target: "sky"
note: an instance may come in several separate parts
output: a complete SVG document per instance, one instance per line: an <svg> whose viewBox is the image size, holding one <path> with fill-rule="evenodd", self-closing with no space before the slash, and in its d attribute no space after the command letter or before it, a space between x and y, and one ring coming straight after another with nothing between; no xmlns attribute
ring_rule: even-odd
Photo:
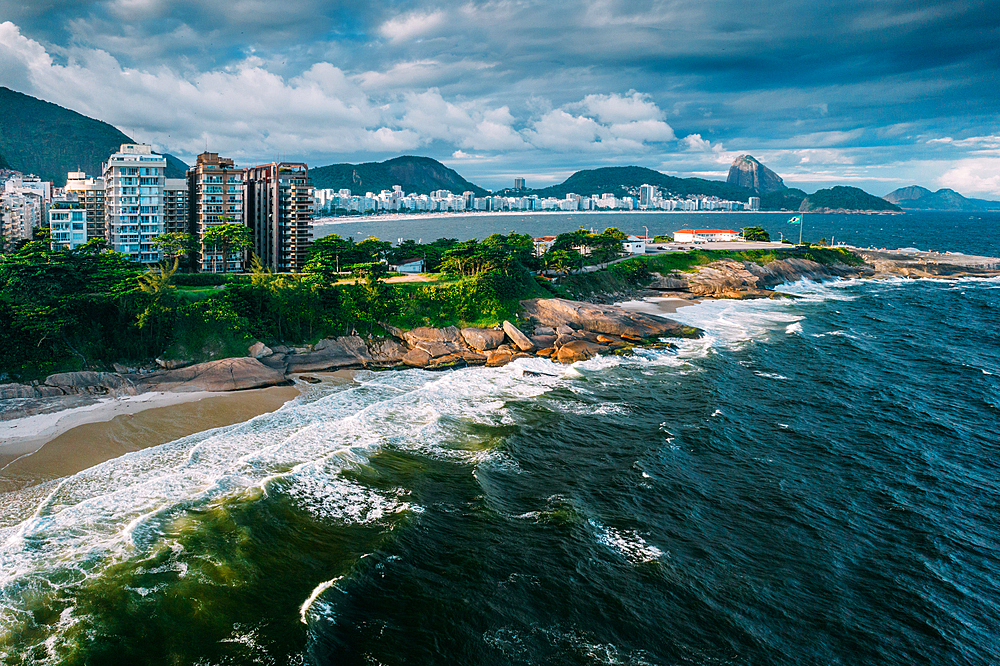
<svg viewBox="0 0 1000 666"><path fill-rule="evenodd" d="M810 192L837 184L858 186L880 196L902 186L949 187L969 196L1000 199L1000 4L993 0L922 2L915 0L773 0L769 3L728 0L580 0L415 1L139 0L0 0L0 84L113 124L127 134L193 164L194 156L208 149L247 165L280 159L320 166L332 163L378 161L404 154L435 157L477 184L494 190L512 186L514 176L524 176L530 188L558 183L579 169L640 164L673 175L724 179L734 156L751 153L790 184Z"/></svg>

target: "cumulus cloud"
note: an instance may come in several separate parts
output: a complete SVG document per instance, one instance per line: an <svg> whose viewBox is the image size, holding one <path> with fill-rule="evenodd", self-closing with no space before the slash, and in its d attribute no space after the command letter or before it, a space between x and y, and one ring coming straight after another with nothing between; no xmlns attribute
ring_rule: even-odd
<svg viewBox="0 0 1000 666"><path fill-rule="evenodd" d="M950 188L964 194L970 193L974 195L993 197L1000 196L1000 158L989 157L972 158L959 161L955 166L947 171L937 180L942 187Z"/></svg>

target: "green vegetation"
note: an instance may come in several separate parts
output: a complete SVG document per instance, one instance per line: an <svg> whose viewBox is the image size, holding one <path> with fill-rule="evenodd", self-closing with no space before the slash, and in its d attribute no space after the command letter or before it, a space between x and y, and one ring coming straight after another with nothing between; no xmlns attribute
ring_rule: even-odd
<svg viewBox="0 0 1000 666"><path fill-rule="evenodd" d="M654 236L653 243L664 243L673 242L673 236L669 235L662 234L658 234Z"/></svg>
<svg viewBox="0 0 1000 666"><path fill-rule="evenodd" d="M404 192L428 193L437 190L447 190L459 195L466 191L474 192L476 196L486 196L486 190L466 180L456 172L430 157L402 156L381 163L337 164L310 169L310 177L315 188L350 189L354 195L391 189L395 185L401 186Z"/></svg>
<svg viewBox="0 0 1000 666"><path fill-rule="evenodd" d="M213 257L221 253L222 259L222 272L227 273L230 260L233 253L247 250L253 246L253 241L251 229L243 224L228 223L209 227L205 232L202 243L206 250L210 247L214 249ZM217 269L218 259L213 259Z"/></svg>
<svg viewBox="0 0 1000 666"><path fill-rule="evenodd" d="M81 170L91 175L100 175L103 162L124 143L133 143L131 139L111 125L64 108L0 86L0 151L5 157L11 168L35 174L60 186L65 183L67 172ZM187 166L172 156L167 155L166 177L184 177Z"/></svg>
<svg viewBox="0 0 1000 666"><path fill-rule="evenodd" d="M744 239L747 241L762 242L769 242L770 238L769 234L763 227L757 226L750 226L742 229Z"/></svg>
<svg viewBox="0 0 1000 666"><path fill-rule="evenodd" d="M802 211L821 209L873 210L880 211L902 211L900 207L881 198L870 194L856 187L837 186L832 188L820 190L806 197L800 207Z"/></svg>
<svg viewBox="0 0 1000 666"><path fill-rule="evenodd" d="M806 193L800 189L794 188L790 188L782 190L766 193L760 195L761 203L759 208L763 211L798 211L802 202L806 197Z"/></svg>

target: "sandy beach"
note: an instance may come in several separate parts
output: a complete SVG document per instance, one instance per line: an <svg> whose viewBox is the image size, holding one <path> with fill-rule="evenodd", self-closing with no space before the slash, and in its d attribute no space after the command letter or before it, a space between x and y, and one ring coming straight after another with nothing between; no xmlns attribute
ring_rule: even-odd
<svg viewBox="0 0 1000 666"><path fill-rule="evenodd" d="M682 298L672 297L660 297L649 297L642 300L616 303L615 305L626 310L648 314L661 316L673 313L680 308L698 303L705 299L690 300Z"/></svg>
<svg viewBox="0 0 1000 666"><path fill-rule="evenodd" d="M197 432L242 422L255 416L274 411L300 394L296 386L273 387L225 393L149 393L127 398L110 400L50 414L42 414L0 423L0 492L14 490L40 481L69 475L129 452L165 443Z"/></svg>

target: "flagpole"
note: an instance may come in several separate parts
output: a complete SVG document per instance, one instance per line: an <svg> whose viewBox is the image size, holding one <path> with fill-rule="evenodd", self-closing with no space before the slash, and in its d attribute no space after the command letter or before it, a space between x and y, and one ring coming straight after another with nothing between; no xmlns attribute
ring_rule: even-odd
<svg viewBox="0 0 1000 666"><path fill-rule="evenodd" d="M801 245L802 243L802 231L804 224L803 219L804 221L804 214L803 212L800 216L799 222L800 230L799 243L797 244Z"/></svg>

